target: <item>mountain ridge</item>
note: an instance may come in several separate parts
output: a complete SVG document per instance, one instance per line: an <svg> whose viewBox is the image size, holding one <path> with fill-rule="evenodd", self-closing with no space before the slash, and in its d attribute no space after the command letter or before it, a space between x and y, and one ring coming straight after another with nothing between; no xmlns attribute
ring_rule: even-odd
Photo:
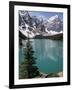
<svg viewBox="0 0 72 90"><path fill-rule="evenodd" d="M63 33L63 23L58 15L53 16L51 17L46 21L45 19L45 22L43 18L39 18L36 16L31 16L28 11L19 11L19 31L26 37L33 38L39 35L39 36L42 35L43 37L47 37L48 35L48 37L52 35Z"/></svg>

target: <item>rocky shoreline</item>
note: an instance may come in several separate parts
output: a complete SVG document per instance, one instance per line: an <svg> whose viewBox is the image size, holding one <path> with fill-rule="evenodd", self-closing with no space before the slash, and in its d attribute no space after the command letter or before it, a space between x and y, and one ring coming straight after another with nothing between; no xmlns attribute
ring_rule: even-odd
<svg viewBox="0 0 72 90"><path fill-rule="evenodd" d="M40 75L34 78L49 78L52 77L50 78L55 77L63 77L63 72L53 73L48 73L50 74L40 72Z"/></svg>

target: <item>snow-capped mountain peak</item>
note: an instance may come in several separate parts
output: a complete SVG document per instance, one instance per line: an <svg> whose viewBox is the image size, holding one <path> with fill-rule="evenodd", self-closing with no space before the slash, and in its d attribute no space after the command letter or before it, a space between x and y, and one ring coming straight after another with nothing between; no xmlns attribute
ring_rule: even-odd
<svg viewBox="0 0 72 90"><path fill-rule="evenodd" d="M57 19L58 21L59 17L60 16L56 15L51 17L48 19L48 22L52 22L52 21Z"/></svg>

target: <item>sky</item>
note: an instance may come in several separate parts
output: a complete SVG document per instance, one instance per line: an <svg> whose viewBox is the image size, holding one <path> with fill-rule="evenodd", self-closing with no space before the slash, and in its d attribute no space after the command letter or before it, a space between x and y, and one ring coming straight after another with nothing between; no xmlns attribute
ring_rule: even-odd
<svg viewBox="0 0 72 90"><path fill-rule="evenodd" d="M63 13L59 12L61 13L57 12L46 12L34 11L29 11L30 15L33 16L43 17L43 18L47 19L53 16L58 15L63 22Z"/></svg>

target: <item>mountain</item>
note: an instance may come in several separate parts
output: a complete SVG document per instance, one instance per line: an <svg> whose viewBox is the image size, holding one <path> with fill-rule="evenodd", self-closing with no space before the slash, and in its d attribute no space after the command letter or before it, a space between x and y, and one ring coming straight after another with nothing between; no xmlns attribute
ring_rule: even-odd
<svg viewBox="0 0 72 90"><path fill-rule="evenodd" d="M52 16L52 17L48 19L47 29L50 30L56 31L59 32L62 30L63 30L63 24L61 20L58 15L54 15L56 16Z"/></svg>
<svg viewBox="0 0 72 90"><path fill-rule="evenodd" d="M53 35L59 34L63 32L63 23L58 15L53 16L46 20L42 18L44 17L33 16L27 11L19 11L19 30L23 37L24 34L25 37L34 38L34 37L39 35L40 36L45 36L45 37Z"/></svg>

